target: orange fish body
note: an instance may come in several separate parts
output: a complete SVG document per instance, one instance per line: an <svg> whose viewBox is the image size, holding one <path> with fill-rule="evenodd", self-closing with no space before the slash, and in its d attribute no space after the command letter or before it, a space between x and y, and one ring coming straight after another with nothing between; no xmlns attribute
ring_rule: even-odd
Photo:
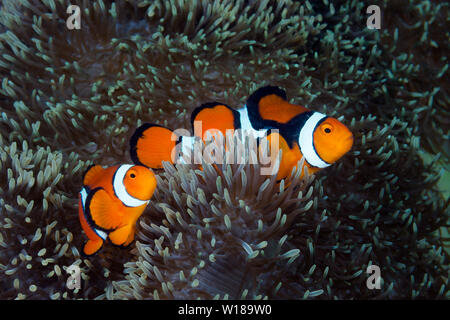
<svg viewBox="0 0 450 320"><path fill-rule="evenodd" d="M353 142L353 136L350 130L342 123L336 119L308 109L302 106L291 104L287 100L285 91L277 87L267 86L257 90L249 97L245 106L236 110L222 103L214 102L204 104L193 111L191 121L193 131L195 136L200 137L205 142L206 132L220 131L224 137L227 130L241 129L242 132L248 132L259 139L265 137L270 141L277 141L278 145L275 151L282 150L282 155L277 176L277 180L288 178L302 156L305 160L304 164L310 174L329 166L338 160L351 149ZM132 159L135 163L154 168L162 168L162 161L169 161L176 164L175 149L178 145L181 150L193 149L193 137L177 136L170 129L147 123L138 128L130 140L130 150ZM271 152L272 162L276 160L278 152Z"/></svg>
<svg viewBox="0 0 450 320"><path fill-rule="evenodd" d="M84 231L89 239L83 247L83 253L88 256L94 254L100 250L106 240L117 246L126 247L133 241L136 223L152 196L156 187L156 179L152 170L146 167L134 165L120 165L104 168L98 165L94 165L87 170L83 179L83 186L79 194L79 220Z"/></svg>

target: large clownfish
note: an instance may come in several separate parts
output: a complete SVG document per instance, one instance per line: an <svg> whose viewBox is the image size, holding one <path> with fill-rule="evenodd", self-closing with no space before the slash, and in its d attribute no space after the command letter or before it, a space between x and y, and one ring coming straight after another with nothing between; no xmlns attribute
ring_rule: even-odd
<svg viewBox="0 0 450 320"><path fill-rule="evenodd" d="M288 177L301 158L305 159L304 166L308 167L311 174L334 163L351 149L353 142L353 136L350 130L342 123L336 119L308 109L302 106L288 103L285 91L276 86L267 86L257 90L249 97L245 106L236 110L222 103L216 102L205 103L193 111L191 118L191 122L194 132L204 140L208 131L213 130L218 130L225 136L228 129L240 129L251 133L258 138L267 137L270 143L273 134L278 140L278 148L282 150L282 156L277 176L278 180ZM162 168L162 161L176 162L176 148L179 144L182 151L193 147L192 137L182 136L174 140L173 131L160 125L146 123L135 130L130 142L130 152L132 160L137 164L143 165L153 168ZM201 123L201 129L196 128L197 123ZM272 132L275 128L279 132Z"/></svg>
<svg viewBox="0 0 450 320"><path fill-rule="evenodd" d="M79 220L84 231L89 239L83 247L83 253L88 256L94 254L100 250L103 244L107 239L113 244L122 247L128 246L134 240L135 227L137 220L142 214L153 194L157 184L155 176L152 170L146 167L134 165L120 165L104 168L99 165L92 165L86 172L83 179L83 186L79 194Z"/></svg>

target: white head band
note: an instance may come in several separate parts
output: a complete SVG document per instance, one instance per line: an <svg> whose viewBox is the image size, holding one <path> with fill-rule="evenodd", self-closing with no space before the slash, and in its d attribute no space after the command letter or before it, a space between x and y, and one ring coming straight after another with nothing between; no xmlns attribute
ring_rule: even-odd
<svg viewBox="0 0 450 320"><path fill-rule="evenodd" d="M117 170L114 176L113 182L113 186L115 194L122 202L125 206L132 207L137 207L148 203L149 201L140 200L131 196L127 191L124 185L123 181L126 174L129 169L135 165L121 165Z"/></svg>
<svg viewBox="0 0 450 320"><path fill-rule="evenodd" d="M317 125L317 123L327 116L318 112L314 112L305 123L300 132L298 140L299 145L301 152L306 160L311 166L320 168L324 168L330 166L327 162L323 161L317 152L314 146L314 141L313 134L314 136L314 131Z"/></svg>

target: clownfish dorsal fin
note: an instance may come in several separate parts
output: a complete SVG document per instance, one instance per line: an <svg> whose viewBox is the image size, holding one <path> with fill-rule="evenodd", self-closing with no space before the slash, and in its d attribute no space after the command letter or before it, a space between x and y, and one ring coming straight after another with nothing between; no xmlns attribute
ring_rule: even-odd
<svg viewBox="0 0 450 320"><path fill-rule="evenodd" d="M90 218L93 224L100 229L106 230L110 230L114 229L118 227L122 221L122 215L117 201L110 196L104 189L100 188L95 191L95 192L90 199L88 206L88 218Z"/></svg>
<svg viewBox="0 0 450 320"><path fill-rule="evenodd" d="M145 123L138 128L137 128L130 140L130 156L135 164L144 166L155 169L159 169L163 167L163 161L174 162L175 152L175 147L178 142L178 140L173 131L163 126L150 123Z"/></svg>
<svg viewBox="0 0 450 320"><path fill-rule="evenodd" d="M212 129L217 129L222 133L225 138L227 130L234 130L240 128L240 115L238 111L223 103L217 102L209 102L203 104L195 109L194 110L191 115L191 125L195 136L201 134L202 140L206 131ZM198 127L200 121L201 125L201 130L199 126Z"/></svg>
<svg viewBox="0 0 450 320"><path fill-rule="evenodd" d="M105 169L102 166L98 165L90 165L86 171L85 171L83 179L83 185L84 185L88 186L93 184L101 175Z"/></svg>
<svg viewBox="0 0 450 320"><path fill-rule="evenodd" d="M270 127L276 128L283 124L285 124L301 113L309 111L307 108L289 103L287 100L286 92L282 89L276 86L266 86L259 89L252 93L248 99L246 104L250 120L254 128L258 130Z"/></svg>

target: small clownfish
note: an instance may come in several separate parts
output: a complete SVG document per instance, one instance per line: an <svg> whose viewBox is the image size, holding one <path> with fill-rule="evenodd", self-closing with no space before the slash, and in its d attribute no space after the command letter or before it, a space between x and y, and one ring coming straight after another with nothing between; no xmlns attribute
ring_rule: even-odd
<svg viewBox="0 0 450 320"><path fill-rule="evenodd" d="M191 116L191 124L194 132L204 140L208 131L213 130L218 130L225 136L227 130L241 129L252 134L258 138L266 137L270 142L273 134L278 138L278 148L282 150L282 156L276 180L287 178L300 159L305 158L304 166L308 167L309 173L313 173L334 163L351 149L353 142L353 136L351 132L346 126L336 119L317 112L312 111L302 106L292 104L287 101L285 91L276 86L267 86L257 90L249 97L245 106L236 110L222 103L216 102L206 103L195 109ZM193 146L193 137L182 136L177 139L173 139L173 131L160 125L146 123L136 129L130 141L130 154L134 163L157 169L162 167L162 161L177 162L176 155L176 145L181 145L181 150L191 150ZM196 127L199 122L202 128ZM272 130L277 129L278 133Z"/></svg>
<svg viewBox="0 0 450 320"><path fill-rule="evenodd" d="M146 167L126 164L104 168L99 165L94 165L88 168L83 179L83 186L79 194L79 220L84 231L89 239L83 247L83 253L88 256L92 255L99 251L107 239L115 246L126 247L133 241L136 223L150 200L155 190L157 182L153 171Z"/></svg>

